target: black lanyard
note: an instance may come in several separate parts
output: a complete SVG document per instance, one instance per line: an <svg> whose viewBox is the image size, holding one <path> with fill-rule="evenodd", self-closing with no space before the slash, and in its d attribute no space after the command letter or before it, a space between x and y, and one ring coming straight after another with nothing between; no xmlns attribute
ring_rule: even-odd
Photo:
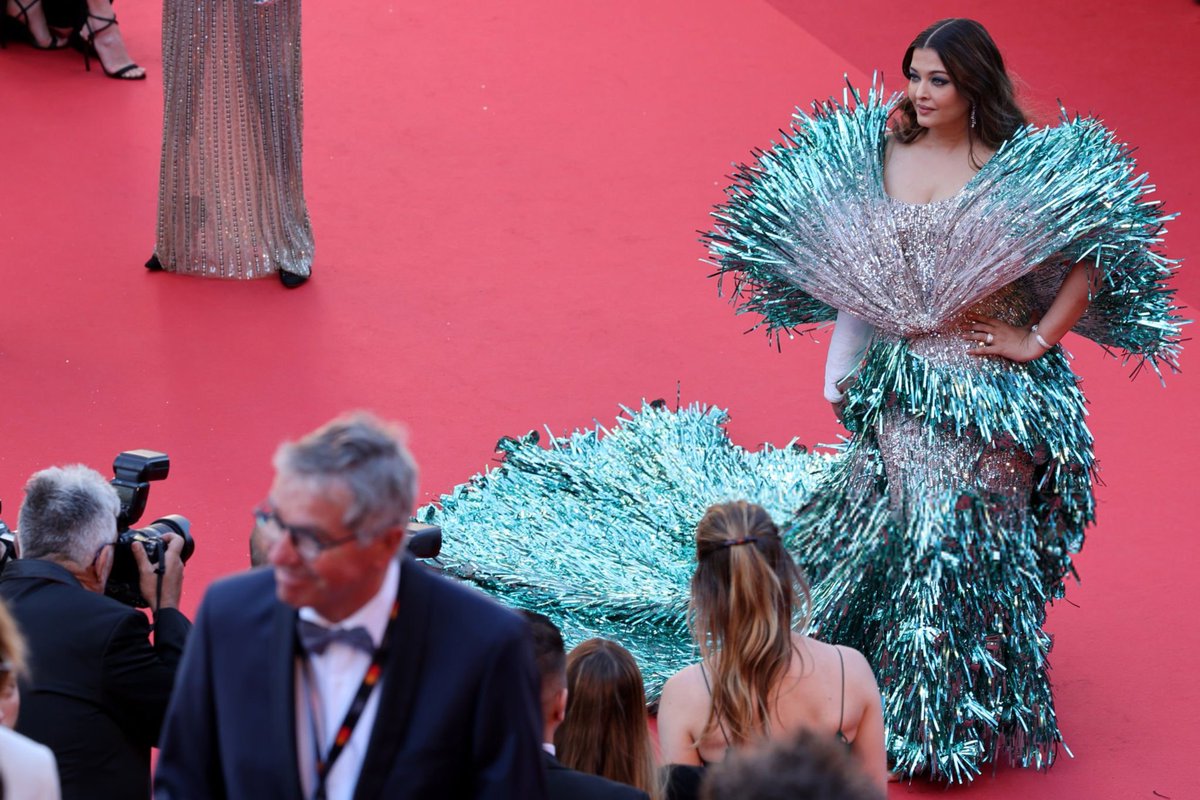
<svg viewBox="0 0 1200 800"><path fill-rule="evenodd" d="M316 784L313 795L314 800L326 800L326 781L334 764L345 748L364 710L371 693L382 675L382 668L390 648L391 633L399 610L399 589L392 606L380 645L376 648L362 681L328 752L323 759L320 754L320 744L315 727L316 711L312 703L310 687L315 690L316 684L312 677L307 653L296 639L306 685L305 698L313 725L313 740L316 765Z"/></svg>

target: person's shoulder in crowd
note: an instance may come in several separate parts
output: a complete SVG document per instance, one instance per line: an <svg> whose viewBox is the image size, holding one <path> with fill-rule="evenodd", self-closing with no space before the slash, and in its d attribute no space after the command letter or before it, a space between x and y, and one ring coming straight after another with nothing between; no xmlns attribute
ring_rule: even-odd
<svg viewBox="0 0 1200 800"><path fill-rule="evenodd" d="M9 600L13 611L20 616L26 613L25 607L32 603L55 615L77 619L93 631L105 625L118 623L132 617L145 618L140 611L109 596L87 590L76 581L66 569L52 562L38 559L12 561L6 566L0 578L0 595Z"/></svg>
<svg viewBox="0 0 1200 800"><path fill-rule="evenodd" d="M438 603L439 613L451 614L456 621L471 625L484 634L506 639L527 634L527 623L515 612L496 601L479 590L444 576L428 566L410 557L405 557L401 585L407 580L415 582Z"/></svg>
<svg viewBox="0 0 1200 800"><path fill-rule="evenodd" d="M648 795L642 790L595 775L585 773L565 767L546 752L544 758L547 769L547 785L549 800L649 800Z"/></svg>
<svg viewBox="0 0 1200 800"><path fill-rule="evenodd" d="M56 761L50 748L0 725L0 775L5 800L56 800L61 796Z"/></svg>
<svg viewBox="0 0 1200 800"><path fill-rule="evenodd" d="M467 624L485 634L489 632L505 639L525 634L525 622L514 612L477 590L445 577L410 556L402 557L401 597L408 587L428 597L436 605L440 626L453 628L452 623ZM256 568L215 580L206 590L205 601L210 613L218 614L233 613L244 616L246 612L256 610L260 602L271 608L276 606L274 572L268 568Z"/></svg>

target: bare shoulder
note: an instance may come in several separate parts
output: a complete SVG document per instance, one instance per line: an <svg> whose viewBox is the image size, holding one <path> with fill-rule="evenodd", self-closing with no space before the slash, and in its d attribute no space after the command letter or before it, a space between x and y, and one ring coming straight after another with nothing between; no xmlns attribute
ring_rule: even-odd
<svg viewBox="0 0 1200 800"><path fill-rule="evenodd" d="M874 677L872 668L864 655L856 649L845 645L838 645L837 649L840 653L848 676L853 675L861 675L870 676L873 681Z"/></svg>
<svg viewBox="0 0 1200 800"><path fill-rule="evenodd" d="M658 711L658 735L664 763L700 765L701 761L696 746L696 742L706 722L709 706L709 700L698 664L687 667L673 675L664 685Z"/></svg>
<svg viewBox="0 0 1200 800"><path fill-rule="evenodd" d="M681 670L667 680L663 688L659 705L659 721L671 720L691 729L706 720L711 701L709 692L698 663Z"/></svg>
<svg viewBox="0 0 1200 800"><path fill-rule="evenodd" d="M896 152L904 150L909 146L899 140L899 138L890 130L885 132L884 137L884 143L883 158L885 166L888 164Z"/></svg>
<svg viewBox="0 0 1200 800"><path fill-rule="evenodd" d="M886 137L883 158L883 182L889 194L912 182L914 176L920 173L919 163L921 156L913 143L904 143L895 136L890 134Z"/></svg>
<svg viewBox="0 0 1200 800"><path fill-rule="evenodd" d="M703 680L699 664L693 664L679 671L666 681L662 693L662 704L666 704L670 701L680 701L687 702L697 697L707 698L708 692Z"/></svg>
<svg viewBox="0 0 1200 800"><path fill-rule="evenodd" d="M840 661L840 669L844 670L847 685L876 687L876 683L872 668L863 654L854 648L844 645L836 645L819 641L810 637L803 637L801 641L803 647L811 653L819 668L823 665L825 669L832 671L826 674L837 675Z"/></svg>
<svg viewBox="0 0 1200 800"><path fill-rule="evenodd" d="M847 684L855 686L859 691L869 695L878 695L879 689L872 667L864 655L856 649L846 646L839 646L845 668Z"/></svg>

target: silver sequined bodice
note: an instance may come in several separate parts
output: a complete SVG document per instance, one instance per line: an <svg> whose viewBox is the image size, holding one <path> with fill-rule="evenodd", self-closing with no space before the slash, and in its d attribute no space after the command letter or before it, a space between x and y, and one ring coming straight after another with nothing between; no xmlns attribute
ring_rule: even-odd
<svg viewBox="0 0 1200 800"><path fill-rule="evenodd" d="M894 307L900 324L909 331L915 320L923 320L928 310L936 305L939 288L944 282L937 272L953 266L948 249L946 230L950 218L960 198L956 197L925 204L912 204L890 201L884 206L883 213L890 215L896 243L897 258L883 266L881 281L893 287L896 294ZM967 343L961 337L970 330L969 318L975 314L996 318L1013 325L1022 326L1028 323L1034 300L1022 283L1014 282L999 288L966 310L926 331L905 336L912 351L942 364L955 364L968 368L1007 368L1011 365L996 358L978 358L967 353ZM900 334L890 334L884 327L882 335L900 339Z"/></svg>
<svg viewBox="0 0 1200 800"><path fill-rule="evenodd" d="M160 181L156 254L167 270L209 277L245 279L271 276L281 269L304 276L311 270L313 242L302 182L302 100L300 34L300 0L166 0L163 18L164 128Z"/></svg>
<svg viewBox="0 0 1200 800"><path fill-rule="evenodd" d="M1034 465L1032 455L1001 439L986 440L976 431L955 431L948 425L932 425L897 408L886 408L880 416L877 433L890 488L893 509L898 512L948 486L999 495L1008 511L1020 515L1027 509ZM933 270L946 265L945 225L957 198L922 205L890 202L885 211L892 215L900 258L893 262L895 274L884 277L896 287L898 308L911 308L916 315L929 306L939 280ZM1005 359L970 355L963 335L970 330L969 318L975 314L1000 319L1014 325L1026 325L1032 306L1032 298L1021 284L1013 283L1003 287L931 331L905 336L880 330L879 335L886 339L904 339L909 351L946 370L1002 371L1020 367Z"/></svg>

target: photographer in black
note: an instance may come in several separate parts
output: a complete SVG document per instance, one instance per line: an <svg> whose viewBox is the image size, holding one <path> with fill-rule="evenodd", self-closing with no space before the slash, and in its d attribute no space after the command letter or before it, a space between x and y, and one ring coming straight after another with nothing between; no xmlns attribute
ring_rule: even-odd
<svg viewBox="0 0 1200 800"><path fill-rule="evenodd" d="M7 564L0 576L0 591L28 639L31 678L23 685L18 731L50 747L58 760L63 798L147 798L150 794L150 748L156 744L180 659L191 625L178 609L183 579L183 537L169 531L147 544L158 563L152 563L140 541L118 543L118 518L124 512L117 491L96 471L79 465L38 471L26 484L17 535L20 558ZM146 614L104 594L120 547L129 548L136 563L138 588L154 615L153 642Z"/></svg>

